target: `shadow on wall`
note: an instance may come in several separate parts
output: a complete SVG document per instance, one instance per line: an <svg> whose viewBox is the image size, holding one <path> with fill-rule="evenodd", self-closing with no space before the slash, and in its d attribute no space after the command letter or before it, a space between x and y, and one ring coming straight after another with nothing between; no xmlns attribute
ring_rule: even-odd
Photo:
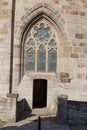
<svg viewBox="0 0 87 130"><path fill-rule="evenodd" d="M29 122L25 123L24 125L24 123L19 126L11 126L3 127L3 130L38 130L38 124L39 126L38 122L38 118L33 119L35 118L32 119L34 120L29 120ZM41 118L41 130L59 130L64 129L62 128L57 124L55 122L55 117L45 117Z"/></svg>
<svg viewBox="0 0 87 130"><path fill-rule="evenodd" d="M15 106L17 106L16 111L16 121L20 121L29 117L30 116L32 116L32 113L31 115L32 111L26 100L27 99L23 99L19 101L17 101L17 105Z"/></svg>
<svg viewBox="0 0 87 130"><path fill-rule="evenodd" d="M66 99L58 98L57 108L56 119L58 124L67 124L67 100Z"/></svg>
<svg viewBox="0 0 87 130"><path fill-rule="evenodd" d="M57 112L56 116L57 120L57 123L65 124L74 125L84 125L82 124L87 125L87 102L77 101L69 101L71 100L61 99L59 97L57 107Z"/></svg>
<svg viewBox="0 0 87 130"><path fill-rule="evenodd" d="M17 101L17 105L15 106L17 106L16 111L16 121L20 121L32 116L35 116L35 114L32 114L32 111L29 105L26 100L27 99L23 99L19 101ZM59 124L63 124L67 123L67 100L59 98L58 97L57 109L57 113L55 119L56 117L56 122Z"/></svg>

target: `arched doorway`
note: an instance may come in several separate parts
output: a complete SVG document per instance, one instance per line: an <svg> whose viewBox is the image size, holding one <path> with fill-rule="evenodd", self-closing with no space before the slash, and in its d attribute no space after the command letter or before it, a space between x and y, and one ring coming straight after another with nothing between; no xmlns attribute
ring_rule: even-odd
<svg viewBox="0 0 87 130"><path fill-rule="evenodd" d="M40 108L48 106L47 105L47 80L43 79L35 79L33 82L33 108Z"/></svg>

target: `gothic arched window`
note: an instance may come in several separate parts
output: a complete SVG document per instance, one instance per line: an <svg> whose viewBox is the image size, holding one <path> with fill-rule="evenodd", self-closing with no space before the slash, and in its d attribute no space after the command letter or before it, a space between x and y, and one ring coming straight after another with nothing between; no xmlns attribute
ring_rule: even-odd
<svg viewBox="0 0 87 130"><path fill-rule="evenodd" d="M57 64L57 37L54 30L56 30L50 26L45 20L41 21L40 21L33 26L27 36L27 41L26 39L27 46L26 44L27 52L27 60L26 62L27 70L31 71L42 72L56 72Z"/></svg>

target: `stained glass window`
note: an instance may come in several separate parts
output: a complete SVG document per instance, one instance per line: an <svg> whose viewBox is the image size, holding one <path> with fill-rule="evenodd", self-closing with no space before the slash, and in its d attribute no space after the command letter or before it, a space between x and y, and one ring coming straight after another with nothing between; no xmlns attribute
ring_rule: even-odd
<svg viewBox="0 0 87 130"><path fill-rule="evenodd" d="M48 71L51 72L55 72L56 71L56 67L57 55L55 50L53 49L51 49L48 53Z"/></svg>
<svg viewBox="0 0 87 130"><path fill-rule="evenodd" d="M49 46L56 46L56 43L54 39L51 39L50 43L49 41Z"/></svg>
<svg viewBox="0 0 87 130"><path fill-rule="evenodd" d="M31 38L30 37L29 42L26 43L30 46L34 46L35 44L34 40Z"/></svg>
<svg viewBox="0 0 87 130"><path fill-rule="evenodd" d="M46 28L44 23L41 23L39 27L35 26L34 29L35 33L34 31L34 38L40 39L38 40L42 42L45 40L48 40L50 37L51 28L49 26L47 27Z"/></svg>
<svg viewBox="0 0 87 130"><path fill-rule="evenodd" d="M28 35L28 39L26 40L27 42L27 50L28 48L27 55L27 70L31 71L35 71L36 70L38 72L56 72L57 60L57 45L56 36L54 31L46 21L42 22L41 21L39 22L35 25L34 25L29 33L30 34L32 35Z"/></svg>
<svg viewBox="0 0 87 130"><path fill-rule="evenodd" d="M27 69L30 70L35 70L35 52L32 48L28 50L27 57Z"/></svg>
<svg viewBox="0 0 87 130"><path fill-rule="evenodd" d="M39 48L38 53L38 61L37 70L43 72L47 71L46 70L46 53L45 49L43 45L42 44Z"/></svg>

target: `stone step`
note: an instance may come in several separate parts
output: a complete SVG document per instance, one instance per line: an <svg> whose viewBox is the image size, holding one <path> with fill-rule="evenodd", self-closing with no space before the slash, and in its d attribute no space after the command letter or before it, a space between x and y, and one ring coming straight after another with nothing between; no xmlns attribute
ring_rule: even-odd
<svg viewBox="0 0 87 130"><path fill-rule="evenodd" d="M50 109L44 108L37 108L39 109L34 109L32 110L32 114L34 114L38 116L48 116L46 115L50 116L54 116L53 115L55 116L55 112L48 110Z"/></svg>

